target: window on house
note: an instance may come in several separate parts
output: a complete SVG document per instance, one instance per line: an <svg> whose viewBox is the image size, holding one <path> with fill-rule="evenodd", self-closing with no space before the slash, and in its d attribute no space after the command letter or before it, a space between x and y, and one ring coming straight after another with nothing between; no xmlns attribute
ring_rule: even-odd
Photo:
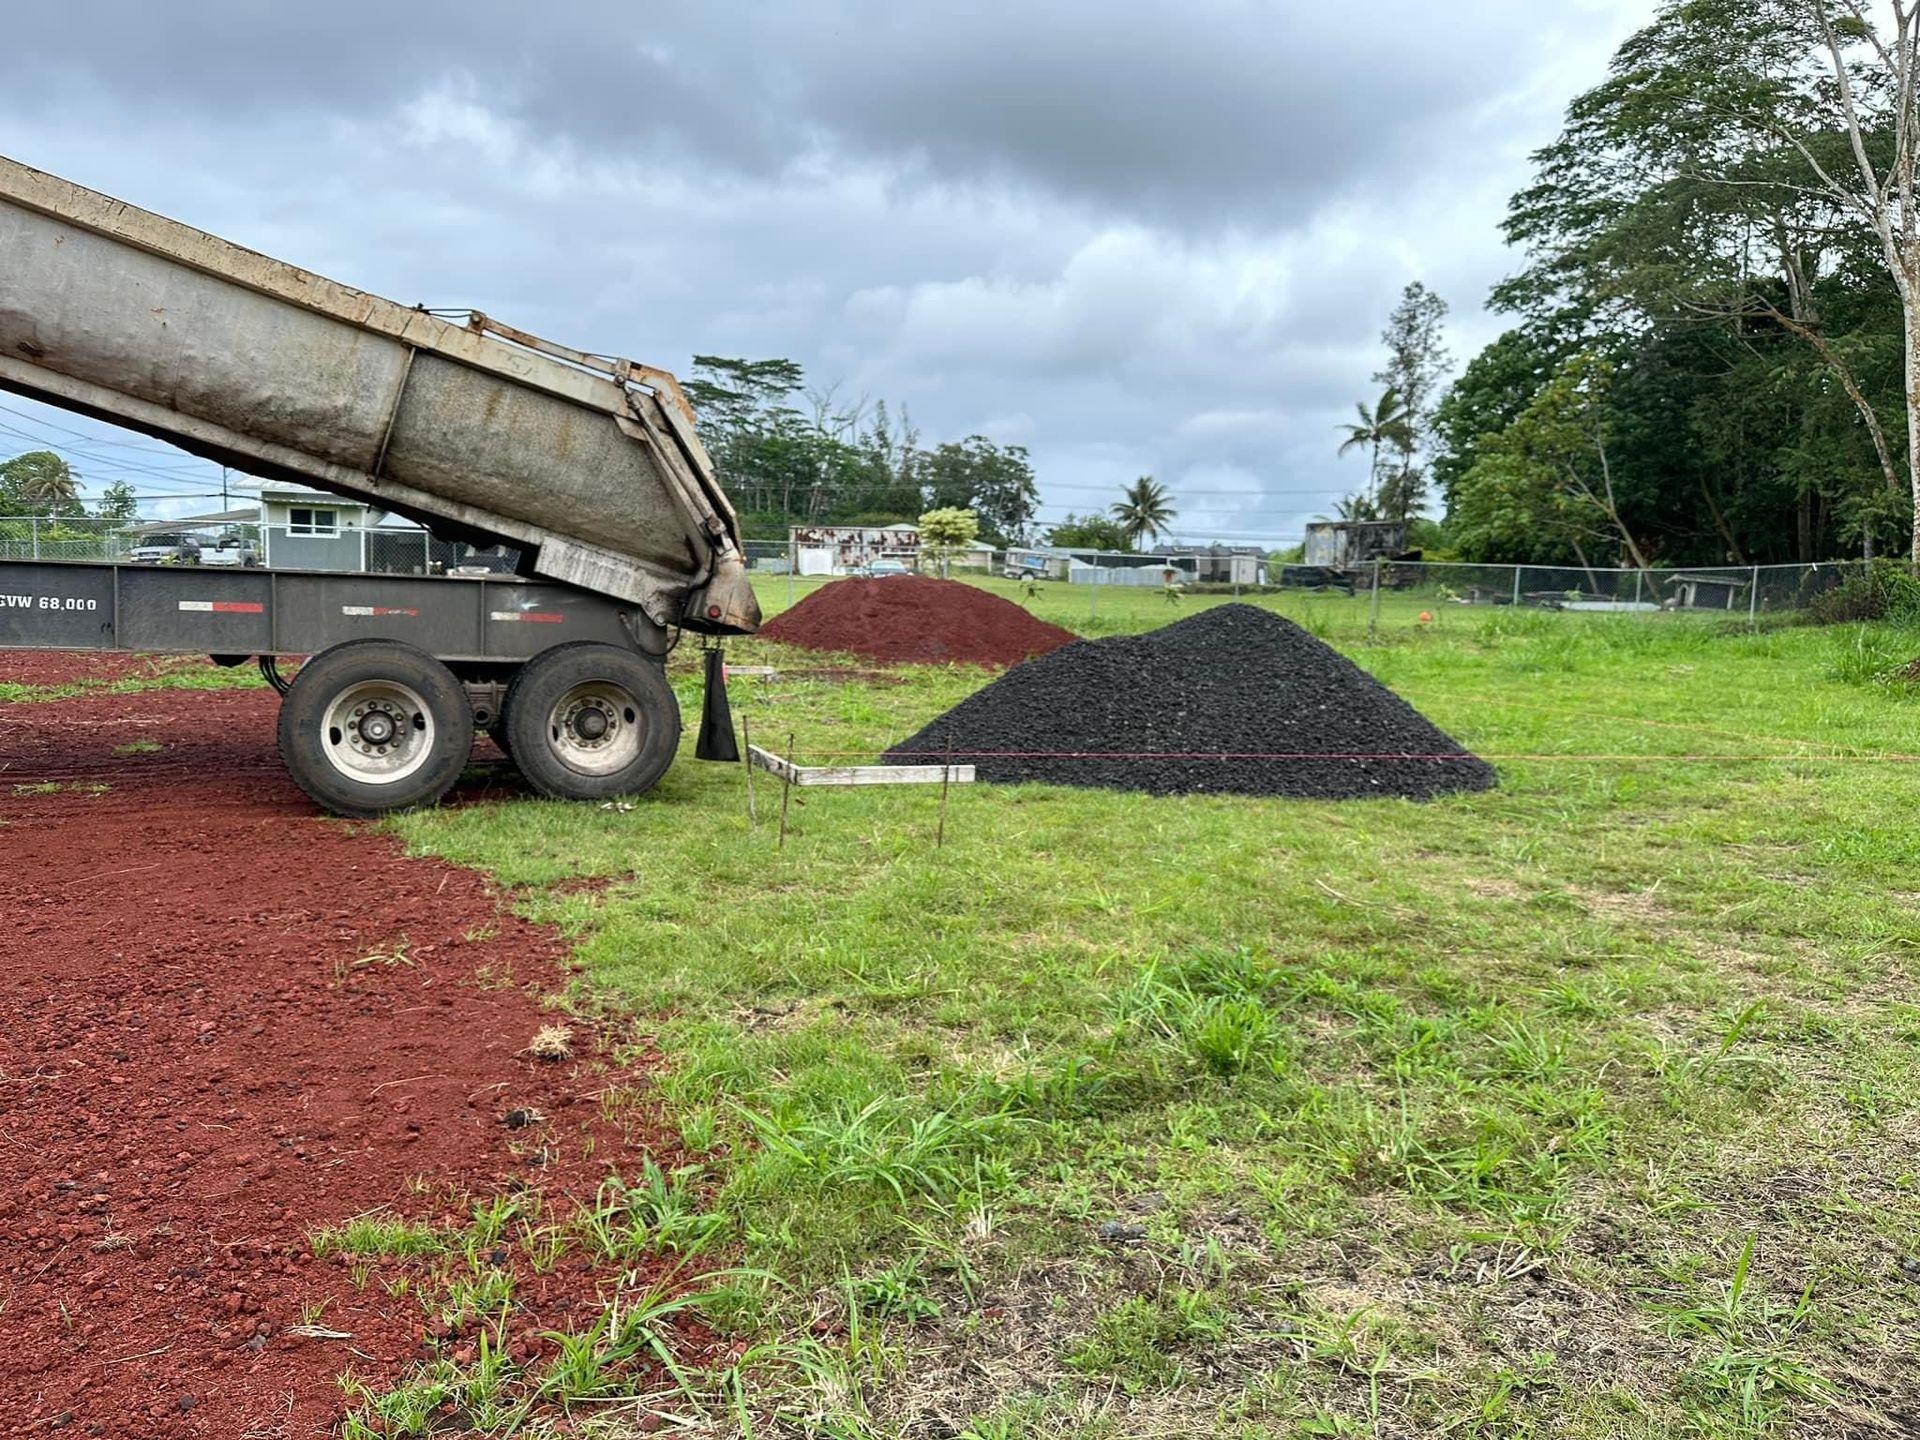
<svg viewBox="0 0 1920 1440"><path fill-rule="evenodd" d="M289 533L296 536L336 536L340 532L338 513L335 509L295 507L289 510Z"/></svg>

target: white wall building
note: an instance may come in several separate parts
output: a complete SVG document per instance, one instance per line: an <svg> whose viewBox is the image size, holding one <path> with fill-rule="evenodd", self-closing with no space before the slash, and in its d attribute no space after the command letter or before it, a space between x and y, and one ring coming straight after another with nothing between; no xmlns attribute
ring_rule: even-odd
<svg viewBox="0 0 1920 1440"><path fill-rule="evenodd" d="M366 532L381 516L367 504L296 485L268 481L260 486L262 560L265 565L278 568L347 571L364 571L367 567Z"/></svg>

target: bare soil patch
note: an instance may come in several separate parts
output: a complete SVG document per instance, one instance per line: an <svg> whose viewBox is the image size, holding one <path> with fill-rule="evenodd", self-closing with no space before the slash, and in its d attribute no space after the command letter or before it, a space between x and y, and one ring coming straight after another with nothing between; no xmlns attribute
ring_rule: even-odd
<svg viewBox="0 0 1920 1440"><path fill-rule="evenodd" d="M349 1367L378 1382L421 1354L429 1319L417 1296L351 1283L347 1266L309 1255L311 1230L379 1209L438 1224L465 1221L467 1196L534 1188L552 1213L590 1195L610 1165L629 1169L664 1137L608 1122L596 1097L611 1083L632 1084L596 1061L606 1039L575 1026L571 1059L537 1060L527 1046L552 1016L539 997L563 978L564 946L506 911L478 874L402 855L396 841L368 827L321 820L282 772L272 745L275 696L262 692L155 691L0 707L0 1157L9 1182L0 1188L0 1433L217 1438L330 1434L344 1403L335 1377ZM601 1283L582 1260L523 1285L522 1334L560 1325ZM319 1325L352 1338L312 1340L289 1333L321 1308ZM159 751L114 755L135 737L159 741ZM510 1129L509 1111L542 1118Z"/></svg>

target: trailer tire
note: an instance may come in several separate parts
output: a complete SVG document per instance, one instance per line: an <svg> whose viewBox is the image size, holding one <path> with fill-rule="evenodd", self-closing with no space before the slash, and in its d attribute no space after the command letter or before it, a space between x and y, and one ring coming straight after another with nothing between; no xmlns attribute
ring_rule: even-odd
<svg viewBox="0 0 1920 1440"><path fill-rule="evenodd" d="M282 760L299 787L324 808L343 816L367 818L435 803L450 789L468 763L473 741L472 710L463 687L443 663L412 646L393 641L367 640L340 644L306 661L291 681L279 712L278 737Z"/></svg>
<svg viewBox="0 0 1920 1440"><path fill-rule="evenodd" d="M505 705L507 752L528 783L540 793L557 799L590 800L643 793L660 780L677 753L681 730L679 706L661 663L612 644L585 642L557 646L526 663L511 685Z"/></svg>

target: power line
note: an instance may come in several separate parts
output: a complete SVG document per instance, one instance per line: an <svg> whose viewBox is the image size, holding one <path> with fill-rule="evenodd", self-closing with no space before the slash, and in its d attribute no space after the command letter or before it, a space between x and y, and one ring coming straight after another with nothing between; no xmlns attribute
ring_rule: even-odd
<svg viewBox="0 0 1920 1440"><path fill-rule="evenodd" d="M44 445L65 453L79 456L97 464L115 466L138 473L151 474L163 478L190 473L210 463L197 461L175 467L151 466L113 456L102 455L87 448L67 441L51 440L44 436L0 422L0 433L6 433L35 444Z"/></svg>
<svg viewBox="0 0 1920 1440"><path fill-rule="evenodd" d="M204 461L174 469L165 469L142 465L115 457L100 455L67 442L50 442L43 437L0 422L0 434L8 434L32 444L46 446L66 455L75 456L94 465L108 467L107 478L112 478L123 472L141 475L155 481L178 484L189 484L208 479Z"/></svg>
<svg viewBox="0 0 1920 1440"><path fill-rule="evenodd" d="M100 445L137 450L146 453L184 454L177 447L161 442L139 442L108 437L98 437L44 419L6 405L0 405L0 410L36 425Z"/></svg>

